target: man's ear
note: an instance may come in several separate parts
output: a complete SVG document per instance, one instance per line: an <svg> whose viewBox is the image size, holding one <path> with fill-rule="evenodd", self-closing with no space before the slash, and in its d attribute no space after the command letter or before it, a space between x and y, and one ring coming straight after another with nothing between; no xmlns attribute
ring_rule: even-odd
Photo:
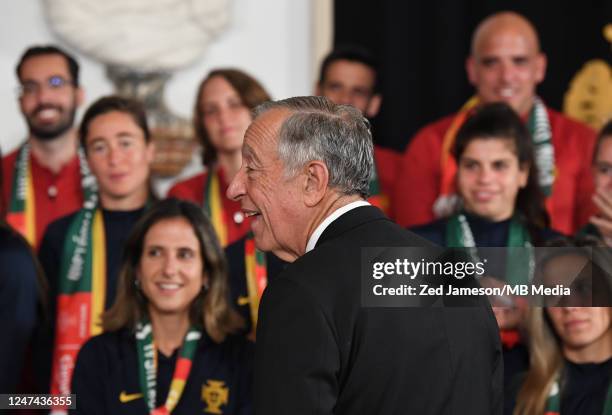
<svg viewBox="0 0 612 415"><path fill-rule="evenodd" d="M476 67L475 57L470 56L466 59L465 66L466 72L468 76L469 81L472 86L476 86L477 82Z"/></svg>
<svg viewBox="0 0 612 415"><path fill-rule="evenodd" d="M305 173L306 177L303 188L303 198L305 203L308 207L312 207L318 204L323 198L327 190L329 181L329 172L327 166L321 161L315 160L310 162L309 162L305 168Z"/></svg>
<svg viewBox="0 0 612 415"><path fill-rule="evenodd" d="M544 79L546 74L547 64L547 56L543 53L538 53L538 54L535 59L536 59L536 73L535 77L538 84L542 82Z"/></svg>
<svg viewBox="0 0 612 415"><path fill-rule="evenodd" d="M368 104L366 110L366 114L365 114L367 118L373 118L378 114L382 102L382 98L381 94L377 94L373 95Z"/></svg>
<svg viewBox="0 0 612 415"><path fill-rule="evenodd" d="M156 146L152 139L151 138L150 140L146 145L146 158L149 165L150 165L154 162L156 150Z"/></svg>
<svg viewBox="0 0 612 415"><path fill-rule="evenodd" d="M75 91L76 97L75 99L77 108L78 107L80 106L84 103L85 97L85 93L82 87L80 86L78 87L77 87Z"/></svg>

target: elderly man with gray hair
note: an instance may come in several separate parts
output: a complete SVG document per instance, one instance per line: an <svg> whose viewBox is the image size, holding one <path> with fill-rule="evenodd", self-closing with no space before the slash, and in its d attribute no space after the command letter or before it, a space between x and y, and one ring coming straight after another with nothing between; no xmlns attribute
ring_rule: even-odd
<svg viewBox="0 0 612 415"><path fill-rule="evenodd" d="M263 104L255 109L255 118L245 134L242 167L228 188L228 196L240 201L245 214L251 218L256 246L291 262L282 274L268 285L261 302L258 322L255 376L255 409L258 414L454 414L463 413L489 415L501 412L502 362L496 323L489 307L455 308L370 308L362 306L360 255L363 247L427 247L427 242L397 226L366 201L369 180L373 169L372 142L368 124L359 111L349 106L335 104L323 97L297 97Z"/></svg>

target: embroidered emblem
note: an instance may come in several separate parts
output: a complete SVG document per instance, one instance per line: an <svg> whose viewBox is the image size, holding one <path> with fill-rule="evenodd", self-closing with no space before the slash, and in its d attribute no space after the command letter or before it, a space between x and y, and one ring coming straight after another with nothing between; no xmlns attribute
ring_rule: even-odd
<svg viewBox="0 0 612 415"><path fill-rule="evenodd" d="M224 386L225 382L216 380L207 380L207 384L202 386L202 399L207 405L203 412L215 414L222 414L220 407L228 403L229 393L229 389Z"/></svg>

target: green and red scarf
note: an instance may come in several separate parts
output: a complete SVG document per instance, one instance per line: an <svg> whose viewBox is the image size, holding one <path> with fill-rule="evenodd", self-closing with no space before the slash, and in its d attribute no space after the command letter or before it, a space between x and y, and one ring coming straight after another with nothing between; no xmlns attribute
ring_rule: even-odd
<svg viewBox="0 0 612 415"><path fill-rule="evenodd" d="M100 316L104 310L106 291L106 251L104 226L102 211L94 206L81 209L75 216L68 229L63 249L60 272L55 339L52 366L51 394L69 394L71 377L78 352L85 341L102 332Z"/></svg>
<svg viewBox="0 0 612 415"><path fill-rule="evenodd" d="M252 330L251 335L254 340L254 337L257 324L258 309L261 297L267 284L267 266L265 253L256 248L252 232L248 232L245 242L245 264L248 299L252 324Z"/></svg>
<svg viewBox="0 0 612 415"><path fill-rule="evenodd" d="M146 320L137 324L136 335L139 372L139 382L143 396L151 415L167 415L171 413L178 403L181 397L191 370L198 343L202 335L201 331L194 327L190 327L184 338L183 344L179 352L168 394L163 405L156 407L157 365L157 351L154 343L152 326L150 322Z"/></svg>

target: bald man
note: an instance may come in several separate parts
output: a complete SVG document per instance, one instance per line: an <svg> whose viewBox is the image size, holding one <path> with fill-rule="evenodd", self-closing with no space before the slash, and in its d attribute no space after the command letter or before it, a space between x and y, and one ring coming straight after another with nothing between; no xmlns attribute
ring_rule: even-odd
<svg viewBox="0 0 612 415"><path fill-rule="evenodd" d="M546 207L551 219L551 227L563 233L572 234L588 221L593 212L590 160L594 144L595 133L584 125L570 119L547 107L536 94L536 86L544 79L547 63L545 55L541 52L537 33L531 23L521 15L511 12L499 12L488 17L478 25L472 37L471 52L465 63L469 82L475 87L476 95L466 102L459 112L428 125L421 129L411 141L400 162L398 180L394 193L392 210L396 221L403 226L423 224L448 215L457 207L454 178L457 164L450 153L458 129L478 104L501 101L508 103L526 122L533 139L540 186L546 198Z"/></svg>

